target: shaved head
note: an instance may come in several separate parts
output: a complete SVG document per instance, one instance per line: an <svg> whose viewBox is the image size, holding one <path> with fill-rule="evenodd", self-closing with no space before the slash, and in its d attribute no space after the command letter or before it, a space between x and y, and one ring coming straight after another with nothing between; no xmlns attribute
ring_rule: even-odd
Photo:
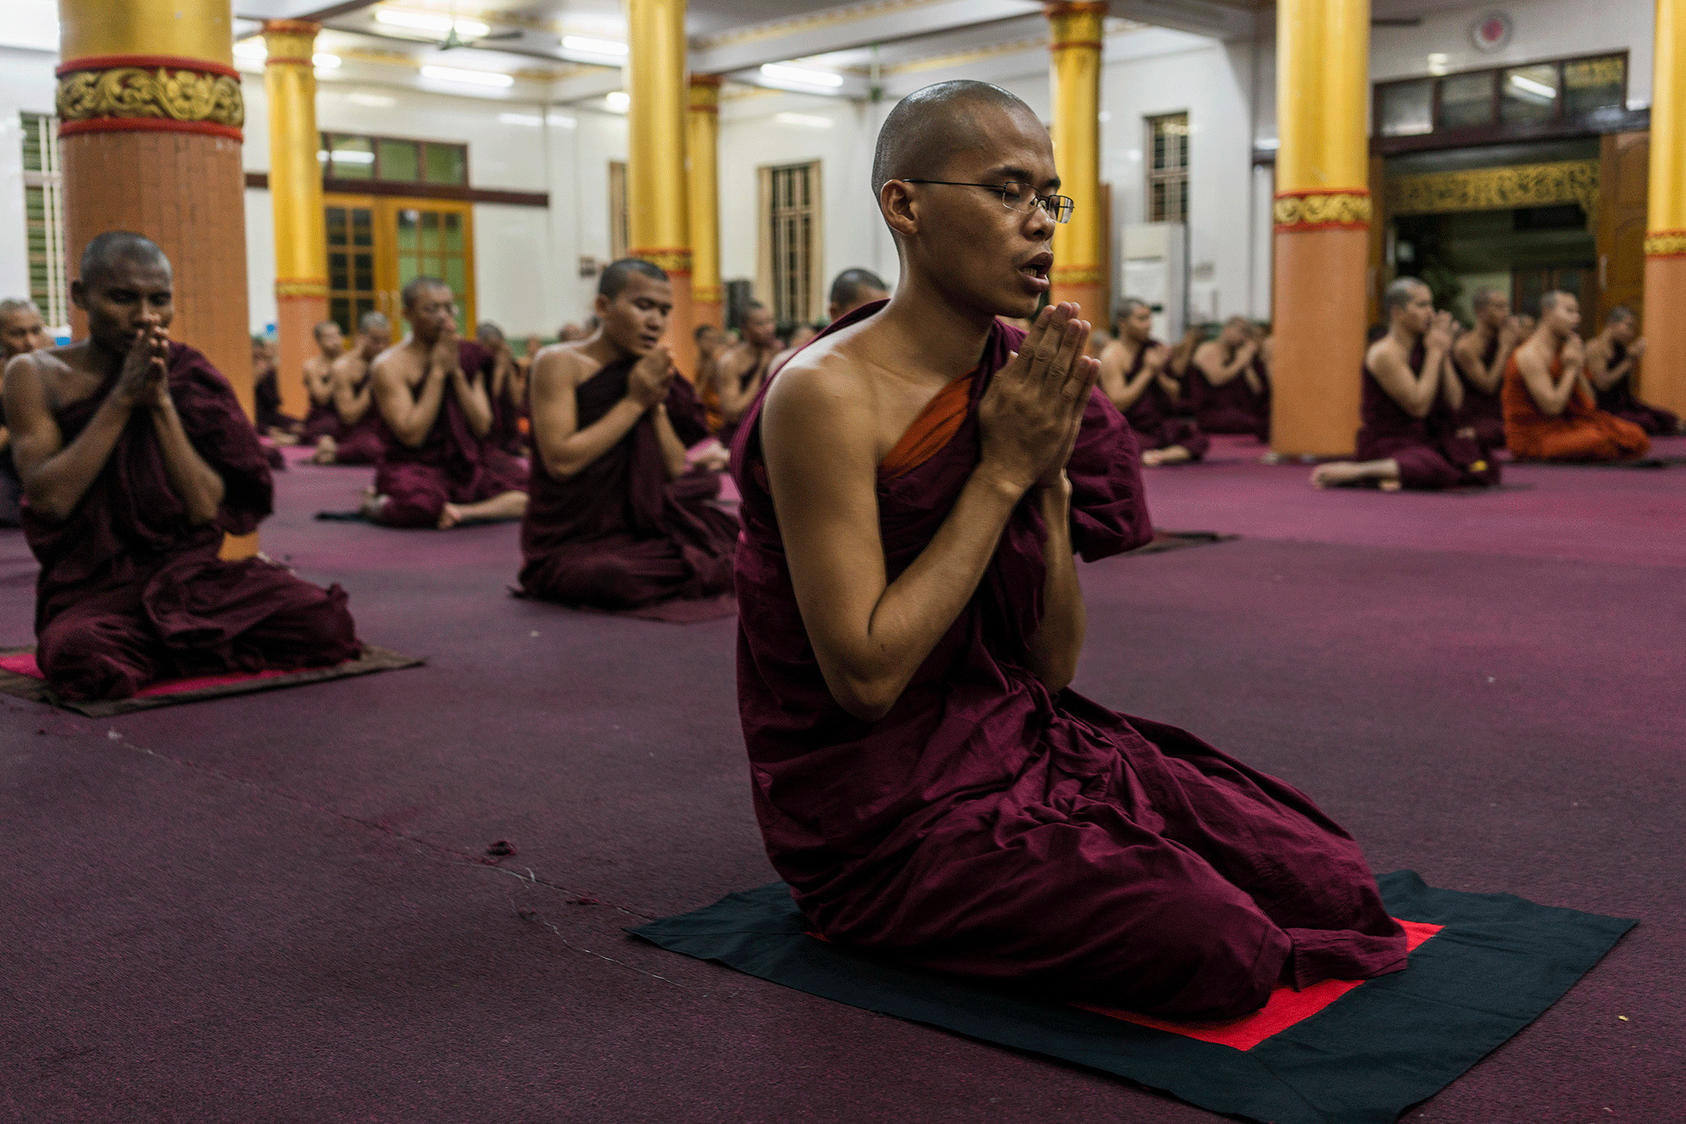
<svg viewBox="0 0 1686 1124"><path fill-rule="evenodd" d="M952 80L925 87L903 98L888 114L878 136L872 171L872 184L875 194L891 179L941 178L950 160L960 151L993 149L994 145L987 121L974 111L987 107L1028 115L1035 121L1035 114L1019 96L992 84L970 80Z"/></svg>
<svg viewBox="0 0 1686 1124"><path fill-rule="evenodd" d="M120 263L131 263L148 267L159 265L169 269L168 258L157 244L143 235L128 231L108 231L97 236L88 244L80 260L80 280L90 288L103 279Z"/></svg>

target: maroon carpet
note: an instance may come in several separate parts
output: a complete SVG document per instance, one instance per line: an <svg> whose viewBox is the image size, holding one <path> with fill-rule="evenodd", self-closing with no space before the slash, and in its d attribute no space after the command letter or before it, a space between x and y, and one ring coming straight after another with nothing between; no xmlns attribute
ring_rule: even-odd
<svg viewBox="0 0 1686 1124"><path fill-rule="evenodd" d="M8 872L0 926L0 1119L696 1120L1217 1120L1209 1114L1106 1078L815 999L630 941L621 928L772 879L754 827L734 706L733 621L672 625L537 606L506 595L519 560L513 524L416 534L311 520L314 510L352 506L368 473L301 465L279 479L281 513L264 528L263 547L313 580L343 582L363 633L430 662L424 669L93 721L0 697L0 866ZM1155 471L1148 480L1158 523L1242 533L1242 540L1086 567L1091 627L1079 688L1120 708L1177 723L1305 787L1361 838L1376 869L1414 867L1432 882L1643 919L1614 953L1542 1019L1408 1118L1424 1122L1670 1120L1682 1096L1686 887L1678 872L1686 659L1686 472L1506 468L1527 489L1470 498L1311 491L1303 466L1258 466L1258 446L1223 442L1210 464ZM0 647L29 643L31 565L17 533L0 530Z"/></svg>

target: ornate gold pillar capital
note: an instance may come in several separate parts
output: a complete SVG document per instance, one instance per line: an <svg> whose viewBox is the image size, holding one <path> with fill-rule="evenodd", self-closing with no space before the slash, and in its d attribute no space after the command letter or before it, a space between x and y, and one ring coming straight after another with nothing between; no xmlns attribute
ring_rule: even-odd
<svg viewBox="0 0 1686 1124"><path fill-rule="evenodd" d="M322 26L318 23L302 20L270 20L263 23L262 32L267 50L266 67L290 65L309 67L314 71L314 42Z"/></svg>

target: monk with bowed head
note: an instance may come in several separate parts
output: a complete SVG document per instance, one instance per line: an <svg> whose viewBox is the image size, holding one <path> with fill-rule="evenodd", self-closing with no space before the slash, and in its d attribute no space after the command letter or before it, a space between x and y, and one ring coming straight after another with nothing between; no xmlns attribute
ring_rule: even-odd
<svg viewBox="0 0 1686 1124"><path fill-rule="evenodd" d="M878 138L872 180L902 261L893 299L840 320L775 376L739 431L732 466L744 500L737 567L740 708L758 817L769 855L816 933L914 965L1035 987L1052 996L1187 1017L1231 1017L1259 1007L1277 984L1374 975L1404 967L1405 945L1354 842L1303 795L1173 727L1117 713L1070 690L1087 623L1073 552L1093 561L1151 538L1135 444L1121 416L1095 387L1100 364L1081 354L1091 328L1071 303L1036 310L1050 283L1052 232L1070 216L1047 130L1019 97L983 82L954 81L921 89L892 108ZM1036 317L1028 334L999 324L997 316Z"/></svg>
<svg viewBox="0 0 1686 1124"><path fill-rule="evenodd" d="M313 338L319 352L304 361L303 375L309 406L301 436L303 442L315 444L324 436L335 438L340 434L341 423L334 406L332 366L344 351L344 340L340 326L332 320L324 320L313 327Z"/></svg>
<svg viewBox="0 0 1686 1124"><path fill-rule="evenodd" d="M1270 423L1270 387L1260 339L1255 335L1252 325L1243 317L1233 317L1224 324L1217 338L1200 344L1195 350L1187 372L1188 389L1196 421L1206 433L1249 434L1264 440L1268 439Z"/></svg>
<svg viewBox="0 0 1686 1124"><path fill-rule="evenodd" d="M1202 459L1211 442L1192 420L1177 417L1175 405L1179 384L1166 370L1171 350L1152 336L1152 311L1145 302L1128 298L1119 305L1117 319L1118 335L1100 350L1100 387L1134 430L1145 465L1177 464Z"/></svg>
<svg viewBox="0 0 1686 1124"><path fill-rule="evenodd" d="M495 415L489 391L494 359L489 352L458 337L456 306L450 286L437 278L417 277L405 285L401 299L410 334L373 360L373 395L382 420L390 435L372 492L361 509L370 520L396 527L445 529L467 523L518 518L527 505L525 463L490 442Z"/></svg>
<svg viewBox="0 0 1686 1124"><path fill-rule="evenodd" d="M701 406L662 341L673 306L672 286L662 269L641 259L621 259L602 272L595 307L600 326L588 340L544 348L535 366L532 394L534 440L530 500L522 525L521 587L529 596L605 609L628 609L674 599L699 599L729 592L737 522L711 502L721 486L717 470L687 464L687 448L708 438Z"/></svg>
<svg viewBox="0 0 1686 1124"><path fill-rule="evenodd" d="M1517 460L1580 462L1611 462L1641 457L1649 450L1649 439L1638 425L1598 409L1586 375L1585 345L1576 333L1580 323L1578 299L1572 294L1556 290L1542 296L1538 326L1513 353L1507 365L1502 393L1508 447Z"/></svg>
<svg viewBox="0 0 1686 1124"><path fill-rule="evenodd" d="M1356 437L1357 460L1318 465L1310 479L1316 487L1373 484L1387 490L1402 488L1431 490L1497 484L1500 471L1477 438L1475 429L1464 421L1464 387L1454 370L1451 315L1435 310L1430 289L1416 278L1398 277L1384 293L1383 308L1390 321L1388 333L1368 347L1361 375L1361 426Z"/></svg>
<svg viewBox="0 0 1686 1124"><path fill-rule="evenodd" d="M13 358L6 369L5 403L26 495L24 531L41 568L36 601L37 662L54 689L69 699L122 698L161 678L334 664L355 657L360 649L344 593L337 585L324 590L259 557L227 562L217 556L226 534L249 534L272 509L272 481L264 450L226 379L196 349L167 337L173 313L171 264L157 245L139 234L111 231L91 241L70 297L87 315L89 339Z"/></svg>

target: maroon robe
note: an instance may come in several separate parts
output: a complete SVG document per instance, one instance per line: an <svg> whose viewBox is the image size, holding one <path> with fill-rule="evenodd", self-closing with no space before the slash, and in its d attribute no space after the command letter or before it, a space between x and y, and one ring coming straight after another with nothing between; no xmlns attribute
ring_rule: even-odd
<svg viewBox="0 0 1686 1124"><path fill-rule="evenodd" d="M610 609L628 609L670 599L711 597L731 590L732 559L738 521L709 502L719 492L719 474L698 469L670 481L652 415L647 411L623 438L580 472L561 480L550 475L536 451L532 460L529 504L522 522L522 589L532 597ZM607 365L576 388L576 423L582 429L598 421L626 395L628 377L636 357ZM665 406L681 440L706 432L699 404L687 381L674 379Z"/></svg>
<svg viewBox="0 0 1686 1124"><path fill-rule="evenodd" d="M342 423L331 399L325 403L311 403L305 419L301 435L301 441L313 444L325 436L338 439L342 432Z"/></svg>
<svg viewBox="0 0 1686 1124"><path fill-rule="evenodd" d="M148 411L136 409L100 472L68 520L52 523L24 507L27 542L41 565L36 600L37 661L54 689L69 698L125 698L157 678L333 664L355 656L359 649L343 589L308 584L274 563L255 558L224 562L217 557L225 533L248 534L272 511L272 480L263 448L225 379L199 351L179 343L169 344L169 388L184 429L199 456L218 472L226 490L217 518L196 527L171 483ZM66 445L82 431L108 394L115 376L91 396L54 412Z"/></svg>
<svg viewBox="0 0 1686 1124"><path fill-rule="evenodd" d="M1116 713L1070 690L1052 695L1029 670L1028 644L1042 616L1044 527L1033 502L1019 504L977 591L884 718L872 723L848 715L830 695L803 627L765 477L756 404L733 452L744 523L737 557L740 713L750 760L754 803L770 857L814 929L835 942L871 948L929 968L1025 983L1068 998L1183 1016L1229 1016L1257 1008L1281 978L1301 987L1322 978L1370 976L1404 967L1405 936L1384 910L1371 875L1352 839L1296 789L1232 760L1181 729ZM977 401L1024 333L998 324L989 339L959 432L927 461L893 480L881 474L876 496L888 578L895 579L930 543L979 460ZM1104 395L1094 395L1070 461L1073 544L1090 561L1142 544L1151 536L1133 439Z"/></svg>
<svg viewBox="0 0 1686 1124"><path fill-rule="evenodd" d="M1268 441L1270 430L1270 387L1262 357L1255 356L1250 367L1262 384L1263 390L1257 393L1250 387L1244 371L1220 386L1214 386L1200 367L1191 361L1188 368L1188 386L1195 417L1201 429L1208 433L1249 434Z"/></svg>
<svg viewBox="0 0 1686 1124"><path fill-rule="evenodd" d="M1502 449L1506 445L1501 397L1502 383L1491 393L1482 390L1473 383L1454 362L1453 367L1463 388L1463 404L1457 415L1458 428L1468 427L1474 429L1476 440L1488 450ZM1488 369L1497 357L1499 342L1495 335L1487 344L1480 356L1483 369Z"/></svg>
<svg viewBox="0 0 1686 1124"><path fill-rule="evenodd" d="M254 403L255 425L259 433L268 433L272 428L296 432L301 424L300 420L282 412L275 367L267 362L260 367L254 367Z"/></svg>
<svg viewBox="0 0 1686 1124"><path fill-rule="evenodd" d="M510 376L499 391L489 393L493 415L492 427L485 440L492 446L514 455L520 455L527 444L527 439L521 430L521 421L529 416L527 402L517 400L513 391L514 377Z"/></svg>
<svg viewBox="0 0 1686 1124"><path fill-rule="evenodd" d="M1200 460L1209 449L1210 441L1193 420L1178 417L1173 402L1156 377L1148 383L1143 392L1124 414L1142 450L1159 450L1179 445L1187 450L1192 460ZM1148 340L1138 349L1133 363L1123 376L1126 382L1139 376L1150 347L1161 346L1156 340Z"/></svg>
<svg viewBox="0 0 1686 1124"><path fill-rule="evenodd" d="M1663 408L1649 405L1638 400L1633 391L1633 372L1631 371L1606 389L1594 390L1597 408L1638 426L1647 434L1652 436L1673 435L1679 431L1679 420L1677 415ZM1611 353L1607 364L1613 368L1626 359L1628 350L1626 346L1611 340Z"/></svg>
<svg viewBox="0 0 1686 1124"><path fill-rule="evenodd" d="M528 470L525 462L474 435L447 379L437 417L422 445L414 448L403 444L387 431L385 452L376 472L375 492L387 498L381 509L380 522L395 527L436 527L446 503L466 504L486 500L509 491L526 491ZM459 343L459 361L469 382L488 382L492 363L491 353L468 341Z"/></svg>
<svg viewBox="0 0 1686 1124"><path fill-rule="evenodd" d="M1454 417L1438 394L1427 417L1413 418L1383 387L1366 365L1362 368L1361 425L1356 438L1358 460L1394 459L1399 467L1400 483L1404 488L1429 490L1498 484L1500 476L1499 464L1491 460L1485 447L1475 437L1457 435L1466 423ZM1426 355L1421 341L1414 348L1409 361L1414 372L1420 370Z"/></svg>

